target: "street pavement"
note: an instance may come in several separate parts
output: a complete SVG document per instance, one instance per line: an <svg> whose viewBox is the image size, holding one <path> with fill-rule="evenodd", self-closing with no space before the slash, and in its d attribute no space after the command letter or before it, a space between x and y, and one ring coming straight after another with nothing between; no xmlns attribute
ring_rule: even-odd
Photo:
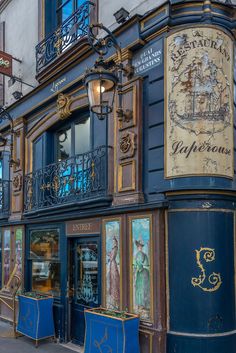
<svg viewBox="0 0 236 353"><path fill-rule="evenodd" d="M39 342L38 348L35 348L35 341L29 338L23 336L17 338L17 339L13 337L13 328L7 323L0 321L0 353L73 353L72 349L76 349L77 352L80 352L79 347L69 344L70 349L66 348L66 345L62 345L57 343L52 342L50 339L46 339Z"/></svg>

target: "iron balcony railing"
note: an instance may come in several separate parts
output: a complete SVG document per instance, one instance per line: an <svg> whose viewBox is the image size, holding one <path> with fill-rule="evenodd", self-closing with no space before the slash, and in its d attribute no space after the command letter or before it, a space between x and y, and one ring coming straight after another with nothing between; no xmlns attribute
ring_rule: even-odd
<svg viewBox="0 0 236 353"><path fill-rule="evenodd" d="M3 218L8 216L9 215L10 199L10 181L0 179L0 218Z"/></svg>
<svg viewBox="0 0 236 353"><path fill-rule="evenodd" d="M25 202L24 209L26 213L50 207L69 204L73 205L78 202L96 200L108 195L107 194L108 185L107 178L107 157L108 147L102 146L94 150L62 161L57 163L51 164L42 169L37 170L25 176L24 187L24 198Z"/></svg>
<svg viewBox="0 0 236 353"><path fill-rule="evenodd" d="M91 7L95 5L91 1L86 1L69 17L65 20L61 26L57 28L57 30L52 33L39 43L36 47L36 72L38 73L59 56L63 52L68 48L75 42L81 39L86 36L88 32L90 12Z"/></svg>

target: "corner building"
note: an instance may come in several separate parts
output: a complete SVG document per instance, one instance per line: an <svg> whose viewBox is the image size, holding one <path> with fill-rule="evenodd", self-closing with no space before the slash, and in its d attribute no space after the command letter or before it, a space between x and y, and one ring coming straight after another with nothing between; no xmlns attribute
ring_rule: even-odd
<svg viewBox="0 0 236 353"><path fill-rule="evenodd" d="M2 291L11 303L10 277L13 271L22 273L23 287L28 291L32 290L53 294L56 334L60 341L83 345L85 332L84 309L102 305L111 309L126 310L140 315L140 345L142 353L236 353L235 266L235 175L234 54L236 15L234 4L215 1L178 1L160 2L147 1L145 6L138 0L136 6L119 3L113 4L68 1L70 8L56 2L42 0L37 10L39 39L35 49L31 48L36 54L34 88L24 92L21 98L10 103L6 108L14 122L14 145L13 156L19 163L9 167L9 150L1 149L2 186L1 191L1 245ZM111 29L121 47L123 64L134 67L134 74L124 78L122 85L122 109L130 113L121 118L117 116L118 99L116 95L112 112L103 121L90 112L83 76L86 69L94 65L97 55L90 46L87 38L88 24L102 22ZM109 23L112 14L123 6L131 13L122 24ZM12 321L11 311L1 304L0 309L1 317ZM0 126L3 136L9 136L9 126L3 121ZM117 59L115 50L111 48L106 57L107 62ZM5 100L9 98L9 90L5 85ZM14 1L1 10L5 14ZM6 15L6 33L9 19Z"/></svg>

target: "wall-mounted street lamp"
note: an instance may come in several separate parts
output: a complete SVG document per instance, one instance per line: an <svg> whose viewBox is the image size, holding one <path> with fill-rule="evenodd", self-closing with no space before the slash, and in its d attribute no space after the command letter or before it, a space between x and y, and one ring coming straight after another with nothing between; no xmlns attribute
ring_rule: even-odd
<svg viewBox="0 0 236 353"><path fill-rule="evenodd" d="M19 166L20 162L19 160L15 161L13 158L13 140L15 133L14 129L13 128L13 120L11 116L6 110L6 109L1 106L0 107L0 124L4 121L9 121L10 125L10 160L9 162L10 166L17 165L15 166ZM8 139L4 138L1 133L0 136L0 147L4 147L7 145L8 141Z"/></svg>
<svg viewBox="0 0 236 353"><path fill-rule="evenodd" d="M94 24L89 27L88 36L88 40L91 47L100 55L93 68L87 70L84 78L85 84L88 94L90 109L93 113L97 114L98 118L102 121L113 109L114 97L117 90L118 96L118 104L117 115L120 120L132 119L132 111L128 110L124 111L122 107L122 75L131 76L133 73L133 68L128 65L125 67L122 62L122 58L121 49L112 33L105 27L101 24ZM104 61L104 57L112 46L116 49L117 57L117 62L112 61L108 62ZM102 30L108 35L104 38L100 38L96 35L98 30Z"/></svg>

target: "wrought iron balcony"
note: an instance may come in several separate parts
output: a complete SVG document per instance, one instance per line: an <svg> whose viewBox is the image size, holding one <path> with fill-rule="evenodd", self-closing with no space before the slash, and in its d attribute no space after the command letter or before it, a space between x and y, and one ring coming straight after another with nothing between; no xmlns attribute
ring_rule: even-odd
<svg viewBox="0 0 236 353"><path fill-rule="evenodd" d="M102 146L87 153L75 156L57 163L51 164L42 169L36 170L36 171L25 176L24 187L25 213L32 212L55 206L62 206L70 204L72 206L78 203L95 201L107 196L107 157L108 147Z"/></svg>
<svg viewBox="0 0 236 353"><path fill-rule="evenodd" d="M0 179L0 218L3 218L8 217L9 213L10 199L10 183L8 180L4 180Z"/></svg>
<svg viewBox="0 0 236 353"><path fill-rule="evenodd" d="M69 17L66 19L60 27L58 27L56 31L52 33L42 41L36 46L36 72L38 73L59 56L63 52L67 49L74 43L82 38L87 35L88 31L90 12L91 6L95 6L91 1L86 1Z"/></svg>

